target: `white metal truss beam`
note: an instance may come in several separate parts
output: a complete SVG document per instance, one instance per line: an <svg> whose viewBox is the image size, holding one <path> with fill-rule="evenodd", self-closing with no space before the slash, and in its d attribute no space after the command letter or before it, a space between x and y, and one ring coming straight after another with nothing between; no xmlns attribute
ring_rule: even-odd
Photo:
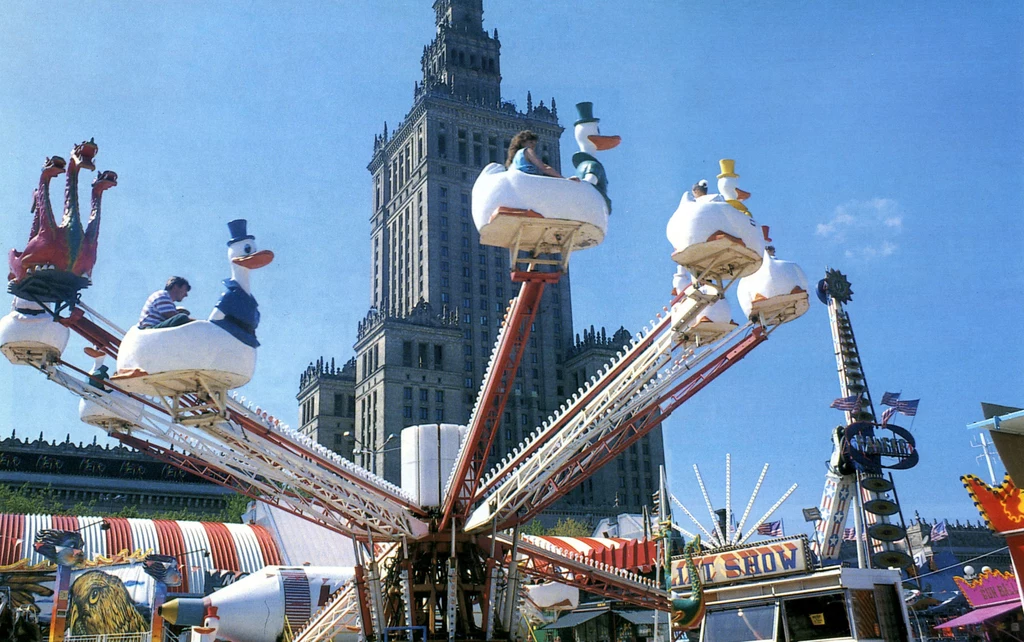
<svg viewBox="0 0 1024 642"><path fill-rule="evenodd" d="M165 412L154 408L141 398L134 398L135 404L120 395L105 393L70 374L61 366L49 366L44 370L50 379L77 395L122 416L135 427L128 430L157 440L242 480L292 510L343 533L361 537L368 529L385 538L422 537L428 530L426 522L412 516L407 506L395 501L396 494L392 485L340 458L333 463L340 469L349 469L350 477L344 477L316 462L323 454L315 452L300 434L287 434L279 427L264 424L267 433L276 437L273 441L244 428L238 419L219 419L203 426L185 426L173 422ZM229 403L229 410L238 416L249 411L235 403Z"/></svg>
<svg viewBox="0 0 1024 642"><path fill-rule="evenodd" d="M538 446L561 429L610 385L617 380L625 368L637 368L635 363L643 354L649 354L654 343L667 340L663 335L669 329L676 330L687 325L699 315L706 307L720 298L720 295L708 295L691 285L673 301L671 311L667 314L661 314L640 334L595 377L591 378L578 392L538 429L483 478L473 497L474 503L485 496L502 480L508 472L518 467L537 450ZM666 348L660 344L655 352L659 353Z"/></svg>
<svg viewBox="0 0 1024 642"><path fill-rule="evenodd" d="M504 461L489 477L502 480L471 515L465 528L470 531L485 528L493 519L502 524L521 509L541 502L547 496L558 491L553 479L566 474L565 466L571 461L600 456L595 446L640 411L660 401L676 380L748 328L748 323L717 341L697 349L690 345L683 345L680 357L673 357L674 344L671 333L664 333L653 341L639 341L647 347L637 352L629 352L607 366L601 377L582 391L581 404L574 401L549 423L550 427L561 426L556 431L542 427L538 439L544 439L528 457ZM694 317L715 299L691 289L690 296L675 304L686 306L693 311L685 316ZM663 322L653 326L649 332L662 331L668 326ZM598 390L596 394L587 394L591 386ZM603 380L611 372L611 381Z"/></svg>

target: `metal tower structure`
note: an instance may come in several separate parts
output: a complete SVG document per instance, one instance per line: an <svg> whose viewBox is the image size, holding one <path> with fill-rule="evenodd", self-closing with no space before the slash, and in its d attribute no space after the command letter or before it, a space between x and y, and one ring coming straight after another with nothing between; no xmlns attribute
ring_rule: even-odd
<svg viewBox="0 0 1024 642"><path fill-rule="evenodd" d="M824 559L838 559L852 500L859 567L904 568L913 561L907 554L894 548L893 543L906 538L906 529L890 522L890 517L899 513L899 506L886 494L894 489L892 482L880 474L880 468L854 465L849 456L851 446L849 428L855 425L864 425L863 435L868 438L873 437L873 427L877 426L875 412L849 315L843 305L851 301L853 292L845 275L836 270L827 269L825 276L818 284L818 297L827 305L842 397L857 401L845 411L847 426L839 426L832 432L835 449L827 476L821 503L822 519L817 523L816 544L819 556Z"/></svg>

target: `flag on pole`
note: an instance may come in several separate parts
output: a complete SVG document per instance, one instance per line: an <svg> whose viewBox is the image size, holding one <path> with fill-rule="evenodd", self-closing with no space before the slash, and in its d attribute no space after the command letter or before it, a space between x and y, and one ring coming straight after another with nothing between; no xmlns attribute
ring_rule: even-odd
<svg viewBox="0 0 1024 642"><path fill-rule="evenodd" d="M881 425L886 426L890 420L897 412L897 408L886 408L882 414L882 418Z"/></svg>
<svg viewBox="0 0 1024 642"><path fill-rule="evenodd" d="M943 520L931 527L931 541L934 542L940 541L948 538L947 524L945 520Z"/></svg>
<svg viewBox="0 0 1024 642"><path fill-rule="evenodd" d="M882 397L881 404L887 406L895 406L898 402L901 393L885 392Z"/></svg>
<svg viewBox="0 0 1024 642"><path fill-rule="evenodd" d="M898 401L892 406L896 411L907 416L916 416L918 406L920 399L916 399L914 400L904 400Z"/></svg>
<svg viewBox="0 0 1024 642"><path fill-rule="evenodd" d="M773 537L779 537L783 536L782 520L778 520L779 521L763 522L757 528L757 534Z"/></svg>
<svg viewBox="0 0 1024 642"><path fill-rule="evenodd" d="M919 551L914 553L913 558L914 564L918 571L922 569L927 565L928 561L927 554L923 551Z"/></svg>
<svg viewBox="0 0 1024 642"><path fill-rule="evenodd" d="M859 395L854 395L835 399L830 405L830 408L838 409L843 411L858 412L860 408L860 404L861 396Z"/></svg>
<svg viewBox="0 0 1024 642"><path fill-rule="evenodd" d="M845 528L843 537L844 541L856 541L856 534L854 528Z"/></svg>

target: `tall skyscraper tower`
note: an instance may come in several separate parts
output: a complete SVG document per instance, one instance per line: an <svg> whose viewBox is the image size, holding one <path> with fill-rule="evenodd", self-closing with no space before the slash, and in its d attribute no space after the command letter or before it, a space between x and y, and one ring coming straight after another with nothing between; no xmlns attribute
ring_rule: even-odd
<svg viewBox="0 0 1024 642"><path fill-rule="evenodd" d="M415 85L413 105L399 125L376 136L368 169L372 176L370 310L359 327L356 349L354 396L356 405L353 440L345 445L356 462L396 483L401 478L397 434L407 425L436 422L467 424L510 299L518 293L519 284L511 282L508 250L481 245L471 214L471 189L480 170L490 162L504 163L511 137L527 128L538 134L537 153L552 167L560 169L560 126L555 102L534 104L528 93L525 112L501 97L500 44L497 31L484 30L482 0L434 0L436 35L421 56L422 80ZM586 361L586 347L574 344L569 274L545 289L539 313L494 445L494 453L505 454L537 426L576 388L564 362L573 348L574 362ZM630 488L620 494L619 511L640 510L636 498L648 503L652 487ZM298 398L302 408L315 407L316 382L306 377ZM599 490L572 496L568 501L583 504L587 497L616 498ZM302 425L311 434L316 431L315 414L304 414ZM655 471L663 459L660 431L656 431L658 461L652 460Z"/></svg>

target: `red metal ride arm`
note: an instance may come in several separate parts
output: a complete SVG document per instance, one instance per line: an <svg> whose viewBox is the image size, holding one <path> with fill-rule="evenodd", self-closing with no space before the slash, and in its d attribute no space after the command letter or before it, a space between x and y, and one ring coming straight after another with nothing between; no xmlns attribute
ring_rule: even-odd
<svg viewBox="0 0 1024 642"><path fill-rule="evenodd" d="M506 322L506 329L495 352L489 378L485 381L477 411L471 419L466 440L460 454L445 501L439 528L443 530L454 515L464 519L471 507L471 502L484 471L505 405L514 387L515 376L530 335L532 325L546 284L558 282L561 272L528 272L513 272L511 280L522 282L521 289L510 310Z"/></svg>
<svg viewBox="0 0 1024 642"><path fill-rule="evenodd" d="M104 329L84 316L84 311L80 308L75 308L69 317L60 319L61 324L73 330L87 340L91 342L101 350L111 357L116 358L120 340Z"/></svg>

